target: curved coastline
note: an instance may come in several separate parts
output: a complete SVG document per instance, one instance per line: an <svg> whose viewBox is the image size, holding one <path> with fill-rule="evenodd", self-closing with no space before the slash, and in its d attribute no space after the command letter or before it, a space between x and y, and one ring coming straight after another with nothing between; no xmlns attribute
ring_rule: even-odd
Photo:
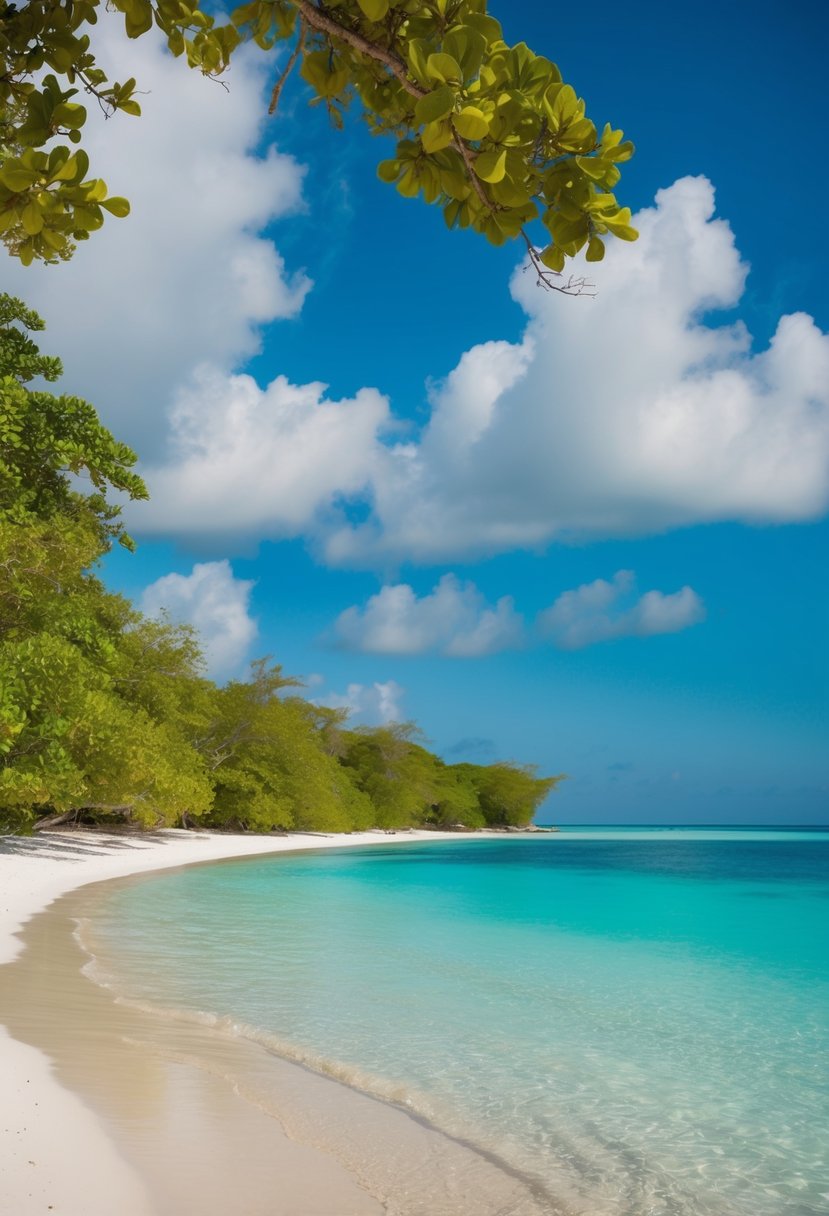
<svg viewBox="0 0 829 1216"><path fill-rule="evenodd" d="M96 1216L112 1210L113 1193L124 1216L239 1210L271 1216L298 1210L313 1216L363 1216L503 1212L523 1216L551 1212L550 1201L533 1194L533 1186L469 1146L455 1141L403 1109L267 1051L263 1046L209 1026L188 1026L120 1005L81 971L88 959L74 934L78 899L58 897L78 888L161 869L270 853L382 843L490 838L501 833L371 832L348 836L236 837L171 831L148 837L115 837L100 833L63 833L29 842L0 842L0 961L7 962L21 949L12 936L29 916L22 940L29 948L1 978L0 1021L10 1024L14 1037L0 1036L0 1065L12 1078L2 1163L10 1212L20 1216L52 1210L74 1216Z"/></svg>

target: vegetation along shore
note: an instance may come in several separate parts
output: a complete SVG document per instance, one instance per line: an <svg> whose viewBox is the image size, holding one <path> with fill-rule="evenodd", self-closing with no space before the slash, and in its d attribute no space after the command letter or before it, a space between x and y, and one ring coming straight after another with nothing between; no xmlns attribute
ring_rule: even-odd
<svg viewBox="0 0 829 1216"><path fill-rule="evenodd" d="M30 335L43 327L40 319L15 298L0 295L0 372L4 385L0 437L0 831L33 830L72 821L106 824L127 822L149 828L192 825L236 831L354 831L374 828L524 826L559 778L538 776L533 768L514 764L447 764L425 747L411 723L349 729L346 712L317 705L299 695L297 682L265 658L253 663L249 678L219 686L206 677L197 636L190 627L144 617L124 597L110 593L94 573L96 564L114 543L132 547L108 490L136 499L146 497L145 485L133 470L135 453L112 437L87 401L28 387L36 377L53 382L62 374L59 361L41 354Z"/></svg>

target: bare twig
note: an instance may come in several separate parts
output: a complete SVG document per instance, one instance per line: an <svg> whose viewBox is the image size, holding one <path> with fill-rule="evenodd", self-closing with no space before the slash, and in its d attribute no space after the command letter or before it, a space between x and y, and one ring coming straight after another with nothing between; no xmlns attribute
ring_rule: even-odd
<svg viewBox="0 0 829 1216"><path fill-rule="evenodd" d="M532 268L537 278L537 285L547 290L552 290L570 296L582 296L595 297L596 293L594 289L595 285L584 278L570 276L566 281L556 282L555 279L562 279L562 275L546 267L541 261L538 251L524 228L520 231L527 247L529 264L526 269Z"/></svg>
<svg viewBox="0 0 829 1216"><path fill-rule="evenodd" d="M304 16L300 20L300 28L295 47L284 69L274 87L268 111L268 115L273 115L277 108L281 92L303 48L307 28Z"/></svg>

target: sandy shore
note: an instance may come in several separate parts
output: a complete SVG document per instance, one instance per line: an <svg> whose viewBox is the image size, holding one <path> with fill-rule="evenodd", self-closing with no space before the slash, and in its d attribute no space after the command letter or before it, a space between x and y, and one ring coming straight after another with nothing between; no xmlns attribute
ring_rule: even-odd
<svg viewBox="0 0 829 1216"><path fill-rule="evenodd" d="M477 1154L392 1108L271 1056L250 1044L222 1042L215 1032L167 1028L163 1048L147 1049L150 1028L79 974L83 957L71 934L71 892L88 884L199 862L296 850L454 839L453 834L425 832L259 837L168 831L145 836L60 832L33 838L0 838L0 965L26 954L0 973L0 1008L15 1037L0 1025L0 1214L22 1216L52 1212L62 1216L153 1216L219 1213L230 1216L376 1216L444 1211L453 1216L487 1210L525 1215L541 1211L522 1186ZM228 1084L221 1053L233 1052L233 1085ZM426 1206L416 1197L427 1179L436 1186ZM411 1174L408 1188L398 1175ZM93 1070L96 1088L87 1088Z"/></svg>

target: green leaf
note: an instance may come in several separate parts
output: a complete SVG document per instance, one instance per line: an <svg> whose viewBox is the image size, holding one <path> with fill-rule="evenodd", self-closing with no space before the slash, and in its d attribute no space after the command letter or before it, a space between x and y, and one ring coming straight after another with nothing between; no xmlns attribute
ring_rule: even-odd
<svg viewBox="0 0 829 1216"><path fill-rule="evenodd" d="M421 138L424 150L428 153L432 154L445 148L452 143L453 137L451 125L446 119L440 121L427 123L424 127Z"/></svg>
<svg viewBox="0 0 829 1216"><path fill-rule="evenodd" d="M38 175L34 172L23 168L18 168L13 165L8 165L0 169L0 183L12 192L21 193L29 189L37 180Z"/></svg>
<svg viewBox="0 0 829 1216"><path fill-rule="evenodd" d="M579 118L569 123L565 131L560 133L561 146L569 150L587 152L595 146L596 138L596 132L594 124L587 118Z"/></svg>
<svg viewBox="0 0 829 1216"><path fill-rule="evenodd" d="M415 38L410 41L408 48L408 63L413 76L420 82L425 84L429 79L427 68L428 50L428 45L424 39Z"/></svg>
<svg viewBox="0 0 829 1216"><path fill-rule="evenodd" d="M451 82L462 83L463 75L459 64L452 56L443 52L429 54L426 64L426 71L429 78L441 83Z"/></svg>
<svg viewBox="0 0 829 1216"><path fill-rule="evenodd" d="M599 157L581 156L576 156L576 162L579 168L589 177L594 180L600 180L604 178L608 168L608 163Z"/></svg>
<svg viewBox="0 0 829 1216"><path fill-rule="evenodd" d="M622 163L628 160L633 156L635 149L634 144L630 141L627 141L614 148L607 153L608 157L615 162Z"/></svg>
<svg viewBox="0 0 829 1216"><path fill-rule="evenodd" d="M397 189L399 193L405 197L415 197L419 191L419 184L417 175L413 166L409 165L404 171L397 183Z"/></svg>
<svg viewBox="0 0 829 1216"><path fill-rule="evenodd" d="M401 167L399 161L391 159L387 159L379 163L377 169L377 174L380 179L388 184L394 183L397 179Z"/></svg>
<svg viewBox="0 0 829 1216"><path fill-rule="evenodd" d="M578 99L573 88L569 85L552 84L548 89L545 95L544 104L548 119L553 130L557 131L576 117L579 109Z"/></svg>
<svg viewBox="0 0 829 1216"><path fill-rule="evenodd" d="M589 241L586 253L586 261L591 262L597 262L603 260L605 253L605 245L599 236L592 236Z"/></svg>
<svg viewBox="0 0 829 1216"><path fill-rule="evenodd" d="M597 213L612 207L614 211L619 209L615 195L611 193L596 193L591 199L589 205L590 212Z"/></svg>
<svg viewBox="0 0 829 1216"><path fill-rule="evenodd" d="M66 248L66 238L60 233L54 232L48 228L44 228L41 234L43 241L53 250L59 253L63 252Z"/></svg>
<svg viewBox="0 0 829 1216"><path fill-rule="evenodd" d="M502 39L502 28L497 19L486 14L471 12L465 18L467 24L483 35L488 44Z"/></svg>
<svg viewBox="0 0 829 1216"><path fill-rule="evenodd" d="M460 200L453 199L450 203L446 204L443 211L445 222L448 228L452 229L457 224L462 204Z"/></svg>
<svg viewBox="0 0 829 1216"><path fill-rule="evenodd" d="M478 76L487 46L487 39L476 30L468 26L458 26L450 30L443 42L443 50L459 63L465 82L471 80Z"/></svg>
<svg viewBox="0 0 829 1216"><path fill-rule="evenodd" d="M489 121L479 108L470 105L462 108L459 113L453 115L453 121L455 128L464 139L475 141L485 138L489 131Z"/></svg>
<svg viewBox="0 0 829 1216"><path fill-rule="evenodd" d="M124 218L130 214L130 205L128 200L122 197L115 196L101 201L100 206L117 218Z"/></svg>
<svg viewBox="0 0 829 1216"><path fill-rule="evenodd" d="M462 172L451 169L441 170L440 177L441 186L445 194L457 201L464 201L469 197L472 188L466 176Z"/></svg>
<svg viewBox="0 0 829 1216"><path fill-rule="evenodd" d="M64 102L54 108L52 116L53 125L72 130L78 130L84 125L87 115L85 107L76 103Z"/></svg>
<svg viewBox="0 0 829 1216"><path fill-rule="evenodd" d="M561 250L555 245L550 245L540 254L540 261L549 269L559 274L563 270L565 262L565 256Z"/></svg>
<svg viewBox="0 0 829 1216"><path fill-rule="evenodd" d="M589 230L587 217L581 215L573 220L558 212L548 212L545 216L545 223L554 238L555 242L560 246L570 245L577 242L584 243L587 237Z"/></svg>
<svg viewBox="0 0 829 1216"><path fill-rule="evenodd" d="M502 182L493 184L492 197L498 203L512 208L519 207L525 207L531 202L529 192L521 185L514 182L507 176Z"/></svg>
<svg viewBox="0 0 829 1216"><path fill-rule="evenodd" d="M42 229L44 224L42 212L36 202L32 201L26 205L21 214L21 221L25 232L31 236L37 235Z"/></svg>
<svg viewBox="0 0 829 1216"><path fill-rule="evenodd" d="M128 37L134 39L141 36L152 28L153 20L152 7L148 0L133 0L131 7L125 14L125 26Z"/></svg>
<svg viewBox="0 0 829 1216"><path fill-rule="evenodd" d="M474 160L474 171L479 178L486 182L496 183L502 181L506 172L506 150L493 149L480 153Z"/></svg>
<svg viewBox="0 0 829 1216"><path fill-rule="evenodd" d="M624 227L629 225L631 217L631 213L630 208L618 208L615 212L602 214L601 219L612 231L617 227Z"/></svg>
<svg viewBox="0 0 829 1216"><path fill-rule="evenodd" d="M74 155L77 166L76 180L81 180L85 179L89 169L89 159L88 155L83 149L79 149Z"/></svg>
<svg viewBox="0 0 829 1216"><path fill-rule="evenodd" d="M430 123L438 121L448 115L453 108L455 100L454 91L446 84L421 97L415 105L415 116L420 123Z"/></svg>
<svg viewBox="0 0 829 1216"><path fill-rule="evenodd" d="M76 155L70 155L60 166L57 170L52 172L51 178L52 182L77 180L78 174L78 161Z"/></svg>
<svg viewBox="0 0 829 1216"><path fill-rule="evenodd" d="M389 9L389 0L358 0L359 7L368 20L375 22L381 21L386 15Z"/></svg>

